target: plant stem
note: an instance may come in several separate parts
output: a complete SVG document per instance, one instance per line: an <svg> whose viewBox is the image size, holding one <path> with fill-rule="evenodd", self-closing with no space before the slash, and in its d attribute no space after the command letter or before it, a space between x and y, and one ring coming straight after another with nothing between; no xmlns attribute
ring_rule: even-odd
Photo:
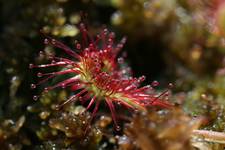
<svg viewBox="0 0 225 150"><path fill-rule="evenodd" d="M223 132L210 131L206 130L193 130L193 136L196 136L201 137L206 141L210 142L214 142L218 143L225 144L225 133Z"/></svg>

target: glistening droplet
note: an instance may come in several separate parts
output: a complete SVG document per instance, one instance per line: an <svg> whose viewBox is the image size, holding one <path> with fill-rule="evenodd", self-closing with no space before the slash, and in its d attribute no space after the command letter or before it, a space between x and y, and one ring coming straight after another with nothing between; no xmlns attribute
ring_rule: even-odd
<svg viewBox="0 0 225 150"><path fill-rule="evenodd" d="M116 131L120 131L121 129L122 128L118 125L115 127Z"/></svg>
<svg viewBox="0 0 225 150"><path fill-rule="evenodd" d="M56 40L54 39L52 39L51 42L54 46L56 44Z"/></svg>
<svg viewBox="0 0 225 150"><path fill-rule="evenodd" d="M78 42L76 45L76 48L80 50L81 48L81 46Z"/></svg>
<svg viewBox="0 0 225 150"><path fill-rule="evenodd" d="M31 89L35 89L36 87L36 85L34 84L29 85L31 86Z"/></svg>
<svg viewBox="0 0 225 150"><path fill-rule="evenodd" d="M39 53L39 56L43 56L44 54L43 50L42 52L41 50Z"/></svg>
<svg viewBox="0 0 225 150"><path fill-rule="evenodd" d="M168 89L169 87L170 89L174 87L173 83L169 83L168 85Z"/></svg>
<svg viewBox="0 0 225 150"><path fill-rule="evenodd" d="M38 77L42 77L44 75L40 72L38 73L37 74Z"/></svg>
<svg viewBox="0 0 225 150"><path fill-rule="evenodd" d="M139 81L142 82L147 78L143 75L144 76L139 77Z"/></svg>
<svg viewBox="0 0 225 150"><path fill-rule="evenodd" d="M154 81L150 84L154 87L155 87L159 85L159 82L158 81Z"/></svg>
<svg viewBox="0 0 225 150"><path fill-rule="evenodd" d="M124 63L124 59L121 57L119 58L118 59L118 63L120 64Z"/></svg>
<svg viewBox="0 0 225 150"><path fill-rule="evenodd" d="M29 64L29 68L31 69L34 68L34 64Z"/></svg>
<svg viewBox="0 0 225 150"><path fill-rule="evenodd" d="M44 93L47 93L49 90L49 88L47 87L45 88L44 89Z"/></svg>
<svg viewBox="0 0 225 150"><path fill-rule="evenodd" d="M44 44L49 44L49 40L48 39L44 39Z"/></svg>
<svg viewBox="0 0 225 150"><path fill-rule="evenodd" d="M62 83L61 86L64 90L66 88L66 84L64 83Z"/></svg>
<svg viewBox="0 0 225 150"><path fill-rule="evenodd" d="M51 64L55 64L56 62L57 61L53 60L52 59Z"/></svg>
<svg viewBox="0 0 225 150"><path fill-rule="evenodd" d="M36 100L34 101L38 100L38 96L34 95L36 96L33 96L33 100Z"/></svg>

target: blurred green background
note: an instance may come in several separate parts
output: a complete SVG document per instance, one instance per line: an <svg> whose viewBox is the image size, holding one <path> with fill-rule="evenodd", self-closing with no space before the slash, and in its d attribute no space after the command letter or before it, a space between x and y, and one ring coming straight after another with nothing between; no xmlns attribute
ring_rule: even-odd
<svg viewBox="0 0 225 150"><path fill-rule="evenodd" d="M43 37L40 32L41 28L47 34L63 41L72 47L76 39L80 39L79 30L76 25L82 20L82 15L85 19L84 22L88 24L91 32L95 33L104 26L116 33L118 42L125 35L128 39L121 54L126 56L126 63L130 65L135 77L143 75L147 77L146 83L150 83L154 80L158 80L161 84L159 90L166 88L169 82L173 82L175 86L171 98L171 102L180 106L185 113L192 117L201 116L206 118L204 123L201 128L224 132L225 130L225 68L225 61L224 57L225 51L225 3L221 0L192 0L188 1L184 0L39 0L35 1L27 0L0 0L0 7L0 119L0 143L4 149L54 149L80 149L77 147L84 147L87 149L106 149L123 148L116 139L111 128L102 127L108 132L108 135L101 133L98 128L93 128L88 139L83 140L77 132L81 130L79 121L74 123L68 123L74 130L71 129L72 138L67 136L70 132L64 128L66 120L73 118L87 120L84 116L71 116L70 112L76 112L84 108L70 108L64 118L53 120L63 114L51 111L52 106L66 97L71 93L65 90L55 91L51 92L36 102L31 97L41 92L41 89L31 90L29 84L37 82L36 72L29 69L29 64L45 62L45 59L38 55L39 51L43 49L45 53L56 51L49 47L46 47L43 43ZM97 121L97 125L102 122L107 124L107 116L104 120ZM108 145L104 147L104 142ZM119 134L123 135L123 131Z"/></svg>

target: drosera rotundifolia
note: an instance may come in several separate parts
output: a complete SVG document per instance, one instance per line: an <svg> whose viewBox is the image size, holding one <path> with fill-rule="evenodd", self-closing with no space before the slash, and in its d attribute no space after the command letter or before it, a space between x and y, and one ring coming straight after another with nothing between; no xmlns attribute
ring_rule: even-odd
<svg viewBox="0 0 225 150"><path fill-rule="evenodd" d="M70 74L71 76L53 85L44 88L43 93L47 92L56 88L69 88L71 91L76 93L68 98L67 100L60 104L58 104L56 109L61 109L66 105L79 101L83 104L86 104L86 111L90 109L95 104L90 122L92 121L98 110L101 102L105 102L110 110L116 129L119 129L117 122L116 112L114 104L122 105L128 109L135 110L146 111L147 106L160 106L166 109L172 105L167 102L168 93L169 91L167 90L159 94L153 88L159 84L157 81L153 81L151 85L141 86L140 85L145 79L145 75L138 78L132 76L129 67L120 67L124 62L124 58L118 56L126 41L126 38L122 38L121 42L115 43L115 32L110 32L105 27L97 36L92 37L83 23L79 25L82 36L82 42L77 41L75 46L76 50L70 48L61 42L46 35L45 37L44 43L59 49L63 51L70 56L70 58L58 57L52 54L48 56L52 63L38 65L30 64L30 69L37 68L60 67L62 70L48 73L43 73L41 72L37 73L37 77L42 78L37 84L31 84L31 88L34 89L38 86L58 76ZM33 99L37 100L39 96L34 96ZM172 87L171 83L168 87ZM39 53L43 54L45 53L41 52Z"/></svg>

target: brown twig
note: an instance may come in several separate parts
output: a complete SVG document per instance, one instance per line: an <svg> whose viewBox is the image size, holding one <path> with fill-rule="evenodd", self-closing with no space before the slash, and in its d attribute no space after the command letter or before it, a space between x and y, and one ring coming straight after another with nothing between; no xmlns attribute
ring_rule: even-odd
<svg viewBox="0 0 225 150"><path fill-rule="evenodd" d="M223 132L210 131L206 130L193 130L193 134L192 134L195 138L195 136L200 137L202 137L205 141L210 142L214 142L218 143L225 144L225 133Z"/></svg>

